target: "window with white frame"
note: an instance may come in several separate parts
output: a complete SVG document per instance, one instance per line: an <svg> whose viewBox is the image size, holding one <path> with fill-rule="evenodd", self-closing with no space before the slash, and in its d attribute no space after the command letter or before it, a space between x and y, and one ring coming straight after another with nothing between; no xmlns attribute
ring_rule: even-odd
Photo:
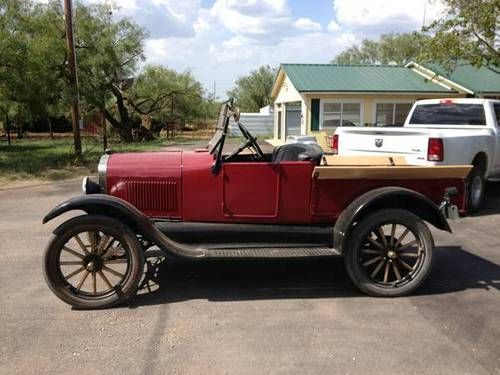
<svg viewBox="0 0 500 375"><path fill-rule="evenodd" d="M375 121L377 126L402 126L412 106L411 102L385 102L381 103L376 103L376 107L375 111L376 117Z"/></svg>
<svg viewBox="0 0 500 375"><path fill-rule="evenodd" d="M361 126L361 102L329 101L327 102L323 102L322 111L322 129L329 129L341 126Z"/></svg>

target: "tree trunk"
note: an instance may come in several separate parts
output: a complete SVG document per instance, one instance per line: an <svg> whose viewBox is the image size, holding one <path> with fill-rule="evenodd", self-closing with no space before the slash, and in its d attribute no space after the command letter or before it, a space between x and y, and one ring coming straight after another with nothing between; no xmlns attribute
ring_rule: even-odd
<svg viewBox="0 0 500 375"><path fill-rule="evenodd" d="M112 93L115 95L118 112L120 118L119 127L119 131L120 137L122 141L128 143L133 142L132 126L129 115L128 110L125 104L123 96L120 90L116 87L112 85Z"/></svg>
<svg viewBox="0 0 500 375"><path fill-rule="evenodd" d="M133 129L129 126L127 127L123 126L122 122L119 121L115 118L113 116L106 108L104 105L101 105L100 108L105 118L111 125L114 129L118 131L120 137L123 142L129 143L133 141L132 130Z"/></svg>
<svg viewBox="0 0 500 375"><path fill-rule="evenodd" d="M11 141L10 124L10 120L8 114L6 114L6 124L5 122L6 130L5 128L7 135L7 142L9 146L11 145Z"/></svg>
<svg viewBox="0 0 500 375"><path fill-rule="evenodd" d="M47 120L49 128L49 132L50 138L52 141L54 138L53 134L52 123L50 119L50 116L47 116Z"/></svg>
<svg viewBox="0 0 500 375"><path fill-rule="evenodd" d="M130 143L133 142L132 128L120 128L118 130L121 140L126 143Z"/></svg>
<svg viewBox="0 0 500 375"><path fill-rule="evenodd" d="M22 121L18 121L17 128L17 139L22 139L23 137L23 126Z"/></svg>

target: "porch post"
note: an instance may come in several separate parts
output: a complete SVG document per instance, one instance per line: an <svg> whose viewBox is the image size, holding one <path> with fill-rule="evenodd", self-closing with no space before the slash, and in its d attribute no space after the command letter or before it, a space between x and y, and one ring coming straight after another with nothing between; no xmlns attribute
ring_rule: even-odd
<svg viewBox="0 0 500 375"><path fill-rule="evenodd" d="M277 140L279 132L277 127L281 125L278 123L278 115L279 107L278 103L275 102L274 104L273 123L274 124L273 129L273 139Z"/></svg>
<svg viewBox="0 0 500 375"><path fill-rule="evenodd" d="M286 132L287 110L287 103L282 103L281 109L282 113L281 128L281 139L279 140L285 141L287 136Z"/></svg>
<svg viewBox="0 0 500 375"><path fill-rule="evenodd" d="M308 112L307 97L303 96L300 97L302 97L301 104L301 135L306 135L308 134L310 129L308 129Z"/></svg>

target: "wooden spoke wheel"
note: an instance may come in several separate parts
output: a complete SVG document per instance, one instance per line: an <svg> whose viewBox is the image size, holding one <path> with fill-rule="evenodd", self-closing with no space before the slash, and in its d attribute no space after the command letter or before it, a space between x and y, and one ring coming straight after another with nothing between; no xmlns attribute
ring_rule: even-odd
<svg viewBox="0 0 500 375"><path fill-rule="evenodd" d="M44 270L46 281L55 294L64 301L77 308L100 308L112 306L125 300L135 292L141 277L144 263L143 250L133 233L119 221L107 217L94 215L85 215L71 219L56 230L54 236L46 249L44 259Z"/></svg>
<svg viewBox="0 0 500 375"><path fill-rule="evenodd" d="M352 280L360 289L368 294L376 296L399 296L408 294L415 290L427 277L431 269L434 244L429 229L422 220L408 211L396 209L384 209L376 212L368 216L356 225L352 233L352 238L346 258L346 266Z"/></svg>

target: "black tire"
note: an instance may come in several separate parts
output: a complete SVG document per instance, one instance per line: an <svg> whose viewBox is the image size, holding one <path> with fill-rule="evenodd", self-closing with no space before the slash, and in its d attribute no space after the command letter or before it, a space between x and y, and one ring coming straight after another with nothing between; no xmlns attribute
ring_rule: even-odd
<svg viewBox="0 0 500 375"><path fill-rule="evenodd" d="M55 295L65 302L78 309L96 309L110 307L125 301L136 292L144 270L144 252L134 233L125 225L116 219L98 215L85 215L72 218L60 226L53 235L44 252L43 259L43 269L46 282ZM65 276L62 269L66 267L78 267L71 272L67 272ZM87 231L87 238L90 244L86 246L81 235ZM93 290L87 292L83 289L90 283ZM80 279L79 286L74 284L71 279ZM103 287L103 291L96 292L100 283ZM70 261L60 260L64 257L70 257ZM67 276L74 272L74 276Z"/></svg>
<svg viewBox="0 0 500 375"><path fill-rule="evenodd" d="M382 209L368 215L359 222L352 231L345 259L347 271L352 281L360 290L369 295L379 297L397 297L407 295L413 292L421 285L431 272L433 261L434 242L428 226L418 217L409 211L399 209ZM410 233L414 240L407 244L403 243ZM415 242L415 247L408 247L411 242ZM378 228L382 228L383 236L379 234ZM389 228L390 236L386 234L385 228ZM377 235L374 239L373 234Z"/></svg>
<svg viewBox="0 0 500 375"><path fill-rule="evenodd" d="M475 212L480 209L482 205L484 200L485 190L485 178L483 169L478 166L474 166L469 175L468 180L468 211L471 213Z"/></svg>

